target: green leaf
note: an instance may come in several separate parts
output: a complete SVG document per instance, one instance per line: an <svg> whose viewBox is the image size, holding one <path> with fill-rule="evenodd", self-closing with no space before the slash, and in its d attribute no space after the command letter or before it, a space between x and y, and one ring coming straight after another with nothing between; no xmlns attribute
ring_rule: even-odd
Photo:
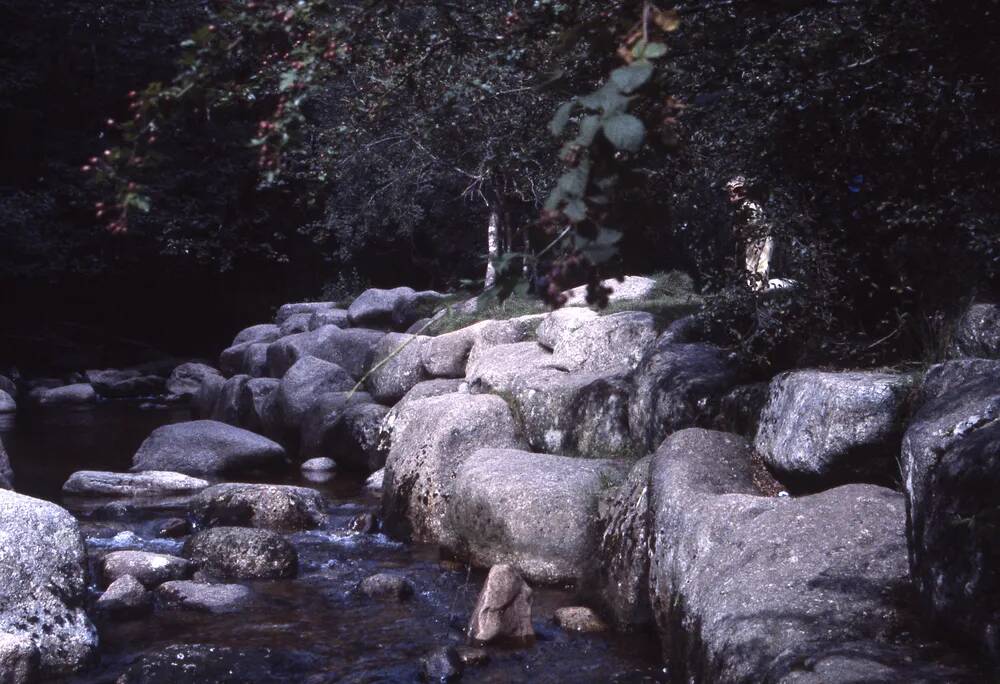
<svg viewBox="0 0 1000 684"><path fill-rule="evenodd" d="M567 204L563 209L563 213L571 222L576 223L584 221L587 216L587 207L585 203L582 199L576 198L567 203Z"/></svg>
<svg viewBox="0 0 1000 684"><path fill-rule="evenodd" d="M565 193L557 184L557 187L553 189L546 201L544 206L544 210L549 211L554 211L558 210L561 204L565 199Z"/></svg>
<svg viewBox="0 0 1000 684"><path fill-rule="evenodd" d="M635 152L641 148L645 135L645 126L637 117L627 114L619 114L607 120L603 127L604 135L615 148L622 151Z"/></svg>
<svg viewBox="0 0 1000 684"><path fill-rule="evenodd" d="M565 103L558 108L549 125L549 129L553 136L561 136L568 122L576 102L575 99Z"/></svg>
<svg viewBox="0 0 1000 684"><path fill-rule="evenodd" d="M640 39L634 46L632 52L634 58L639 59L643 57L645 49L648 44L648 40L644 39Z"/></svg>
<svg viewBox="0 0 1000 684"><path fill-rule="evenodd" d="M580 127L580 131L574 142L585 147L589 147L593 142L601 126L601 121L599 116L595 115L587 115L581 122Z"/></svg>
<svg viewBox="0 0 1000 684"><path fill-rule="evenodd" d="M618 87L611 81L608 81L598 90L578 100L586 109L602 111L605 115L611 115L624 112L631 99L619 93Z"/></svg>
<svg viewBox="0 0 1000 684"><path fill-rule="evenodd" d="M638 61L629 65L615 69L611 74L611 80L624 94L632 93L646 83L652 75L653 71L653 65L646 61Z"/></svg>
<svg viewBox="0 0 1000 684"><path fill-rule="evenodd" d="M589 178L590 168L589 163L583 162L562 175L558 182L558 188L564 193L571 198L578 198L584 196Z"/></svg>
<svg viewBox="0 0 1000 684"><path fill-rule="evenodd" d="M664 56L667 52L667 47L664 43L656 42L648 44L643 52L642 57L646 59L656 59Z"/></svg>

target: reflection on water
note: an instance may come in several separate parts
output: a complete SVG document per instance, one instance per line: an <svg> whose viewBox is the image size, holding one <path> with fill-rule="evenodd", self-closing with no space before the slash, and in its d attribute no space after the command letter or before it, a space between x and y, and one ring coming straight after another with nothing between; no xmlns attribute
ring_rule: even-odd
<svg viewBox="0 0 1000 684"><path fill-rule="evenodd" d="M378 511L378 501L357 478L338 475L324 482L309 481L292 472L284 482L313 487L328 495L328 516L324 528L288 536L300 554L300 576L294 580L247 582L254 599L240 612L220 615L165 609L139 621L100 624L101 661L94 669L69 681L85 684L112 683L142 658L161 654L159 667L148 660L142 678L127 681L180 682L404 682L417 680L421 657L442 646L463 643L463 630L483 579L483 573L442 568L436 548L401 544L382 535L349 532L350 522L362 513ZM80 518L92 557L116 549L141 549L178 554L182 541L155 538L164 520L184 515L184 501L61 501L59 488L71 472L81 469L126 470L138 445L155 426L189 418L183 406L149 412L127 402L111 402L80 410L36 412L0 426L0 432L11 456L19 491L62 502ZM491 649L488 663L466 671L463 682L644 682L664 680L650 636L569 635L552 624L554 610L573 603L571 592L556 588L537 588L534 615L539 638L533 647L521 650ZM358 595L353 589L361 579L387 569L405 574L417 589L412 599L401 603L381 602ZM202 645L177 651L174 645Z"/></svg>

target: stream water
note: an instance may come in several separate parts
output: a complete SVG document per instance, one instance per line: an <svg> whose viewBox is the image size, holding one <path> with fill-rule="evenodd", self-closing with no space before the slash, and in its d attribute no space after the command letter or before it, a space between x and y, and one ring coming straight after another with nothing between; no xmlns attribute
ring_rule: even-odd
<svg viewBox="0 0 1000 684"><path fill-rule="evenodd" d="M126 682L210 683L215 682L407 682L419 679L421 658L437 648L464 643L463 631L483 581L484 573L442 562L435 547L401 544L382 535L350 531L352 521L362 514L378 512L378 498L355 476L335 475L326 481L308 481L295 472L281 482L313 487L324 493L328 502L327 523L320 529L288 536L300 554L299 578L292 580L247 582L254 599L238 612L223 614L159 610L137 621L99 623L100 661L93 669L67 681L82 684L111 683L130 670ZM183 500L133 501L129 500L81 501L62 500L60 485L76 470L126 470L138 446L155 426L190 419L185 406L146 410L138 402L116 401L81 409L48 409L0 418L0 433L12 461L18 491L62 504L79 517L89 550L136 549L179 554L182 541L156 537L161 522L185 515ZM533 621L538 637L534 646L517 649L489 648L489 661L465 670L463 682L665 682L656 644L650 635L570 634L553 625L552 614L559 606L576 605L570 588L535 588ZM402 573L415 585L415 595L405 602L381 602L358 595L353 589L362 578L386 570ZM93 599L100 594L98 586L91 585ZM135 677L141 663L143 675Z"/></svg>

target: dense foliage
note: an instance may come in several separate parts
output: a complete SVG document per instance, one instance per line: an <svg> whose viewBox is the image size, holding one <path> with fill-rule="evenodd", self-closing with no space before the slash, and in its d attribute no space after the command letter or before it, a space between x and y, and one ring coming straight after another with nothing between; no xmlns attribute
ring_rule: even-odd
<svg viewBox="0 0 1000 684"><path fill-rule="evenodd" d="M13 94L1 112L8 132L0 207L1 275L45 283L104 274L133 280L150 266L220 293L240 287L243 319L283 298L344 295L368 284L450 287L482 276L487 216L499 210L509 252L536 255L570 222L586 241L601 235L616 257L596 271L569 251L560 271L543 255L536 267L560 286L618 272L684 266L714 298L705 331L771 368L797 363L875 363L932 356L954 310L967 296L994 297L1000 261L998 200L989 185L997 158L997 2L976 0L956 6L943 0L679 2L652 39L635 35L652 24L642 2L331 2L101 3L8 1L15 19L0 56L5 91ZM773 274L799 284L790 294L763 294L747 288L740 249L748 239L725 184L742 175L781 252ZM579 105L631 60L639 39L665 46L628 105ZM579 168L580 152L560 145L592 134L595 175L581 192L544 207L561 174ZM591 129L594 115L636 117L600 137ZM596 181L614 177L614 194L605 196ZM629 134L643 127L642 146Z"/></svg>

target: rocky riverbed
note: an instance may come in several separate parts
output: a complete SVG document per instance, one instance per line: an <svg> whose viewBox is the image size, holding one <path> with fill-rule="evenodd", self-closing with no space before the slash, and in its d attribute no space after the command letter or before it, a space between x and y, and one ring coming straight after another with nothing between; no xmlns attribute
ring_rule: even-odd
<svg viewBox="0 0 1000 684"><path fill-rule="evenodd" d="M2 492L0 663L15 681L141 682L467 680L471 681L928 682L988 681L998 651L996 526L988 505L998 483L1000 379L996 329L979 310L957 337L951 360L926 370L795 371L761 382L724 350L698 339L684 320L669 325L640 310L600 315L581 307L505 320L485 320L432 337L430 319L475 310L471 304L449 306L438 292L368 290L345 309L325 302L285 305L273 320L240 331L216 365L192 362L160 368L90 371L65 379L0 381L15 408L0 431L14 467L1 473L19 493Z"/></svg>

